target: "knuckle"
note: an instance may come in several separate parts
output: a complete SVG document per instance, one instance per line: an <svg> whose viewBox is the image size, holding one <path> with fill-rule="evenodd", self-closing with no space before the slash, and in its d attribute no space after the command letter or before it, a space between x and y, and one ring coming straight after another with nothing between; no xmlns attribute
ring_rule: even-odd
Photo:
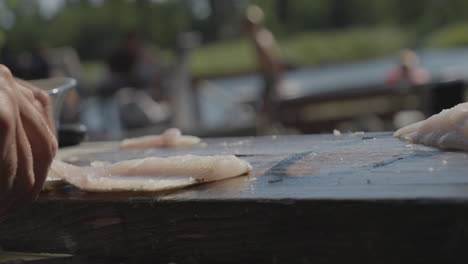
<svg viewBox="0 0 468 264"><path fill-rule="evenodd" d="M26 87L31 91L32 91L36 99L40 100L40 101L45 103L50 102L50 97L47 92L31 84L24 81L21 83Z"/></svg>
<svg viewBox="0 0 468 264"><path fill-rule="evenodd" d="M39 99L45 106L49 106L52 105L52 101L49 95L48 96L45 92L41 91L38 93Z"/></svg>
<svg viewBox="0 0 468 264"><path fill-rule="evenodd" d="M24 89L24 95L28 100L33 101L35 99L34 94L31 90L27 89Z"/></svg>
<svg viewBox="0 0 468 264"><path fill-rule="evenodd" d="M50 97L46 92L40 89L35 89L35 91L38 97L45 102L49 102L49 103L51 102Z"/></svg>
<svg viewBox="0 0 468 264"><path fill-rule="evenodd" d="M50 111L52 105L52 101L50 97L45 91L38 89L34 89L32 90L36 101L39 103L44 110L49 110Z"/></svg>
<svg viewBox="0 0 468 264"><path fill-rule="evenodd" d="M6 65L0 64L0 75L1 75L5 77L11 78L12 76L12 74L8 67L4 66Z"/></svg>

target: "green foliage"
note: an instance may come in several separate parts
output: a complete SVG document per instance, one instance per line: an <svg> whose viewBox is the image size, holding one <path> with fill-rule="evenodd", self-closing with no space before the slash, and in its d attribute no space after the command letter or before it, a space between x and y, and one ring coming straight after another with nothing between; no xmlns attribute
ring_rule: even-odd
<svg viewBox="0 0 468 264"><path fill-rule="evenodd" d="M4 32L0 30L0 48L2 47L5 41L5 36Z"/></svg>
<svg viewBox="0 0 468 264"><path fill-rule="evenodd" d="M403 32L393 28L383 28L362 28L350 29L339 31L308 33L299 34L280 42L286 59L296 64L307 65L312 66L325 63L338 62L370 58L385 55L407 46L410 42L409 36Z"/></svg>
<svg viewBox="0 0 468 264"><path fill-rule="evenodd" d="M454 47L459 46L468 45L468 23L458 23L448 26L437 31L430 36L428 42L428 46L439 47Z"/></svg>
<svg viewBox="0 0 468 264"><path fill-rule="evenodd" d="M383 27L367 29L359 28L339 31L319 32L308 32L296 34L280 40L279 45L282 51L284 60L292 64L301 65L314 66L328 63L370 58L389 54L405 47L410 43L410 39L408 35L394 28ZM248 40L242 39L238 40L226 41L214 44L203 46L196 50L191 61L191 69L193 74L197 76L204 75L212 75L251 71L255 70L256 64L256 59L253 47Z"/></svg>
<svg viewBox="0 0 468 264"><path fill-rule="evenodd" d="M164 47L169 47L174 45L178 33L187 30L190 26L190 17L179 1L169 1L158 4L154 4L147 1L139 1L113 0L107 1L100 7L94 7L87 1L77 1L71 2L53 20L43 20L37 15L30 16L19 15L16 25L8 34L8 44L11 50L18 52L29 48L34 42L43 41L52 46L63 46L67 45L75 47L83 59L96 59L107 55L117 44L124 33L130 31L137 31L150 40L155 42Z"/></svg>
<svg viewBox="0 0 468 264"><path fill-rule="evenodd" d="M265 24L277 37L285 59L290 63L313 66L326 63L339 62L385 55L404 47L413 47L417 44L425 44L438 47L450 47L468 44L468 23L457 23L464 20L468 4L466 0L437 1L417 0L253 0L248 1L228 0L208 0L215 13L204 19L193 17L191 11L191 4L195 1L183 0L155 1L143 0L130 1L126 0L106 0L102 6L97 7L88 0L68 0L66 7L56 16L49 20L41 18L37 11L29 12L42 0L7 0L8 7L13 10L17 19L13 29L0 34L0 45L6 46L15 53L29 48L39 40L53 47L66 45L75 47L83 60L97 60L105 58L118 44L123 33L136 30L170 54L174 51L177 36L180 32L193 30L201 32L204 43L195 53L191 62L191 69L197 75L220 74L255 70L256 60L253 48L243 36L240 24L246 4L257 4L264 10L266 17Z"/></svg>
<svg viewBox="0 0 468 264"><path fill-rule="evenodd" d="M202 46L195 51L191 59L191 63L190 68L192 73L196 76L216 75L223 74L245 72L255 70L256 57L250 43L245 39L241 39L239 40L234 40L221 42Z"/></svg>

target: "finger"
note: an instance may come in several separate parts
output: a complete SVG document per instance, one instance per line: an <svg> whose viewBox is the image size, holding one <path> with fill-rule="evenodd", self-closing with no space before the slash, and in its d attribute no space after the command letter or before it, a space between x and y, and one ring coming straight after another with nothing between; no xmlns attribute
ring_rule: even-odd
<svg viewBox="0 0 468 264"><path fill-rule="evenodd" d="M4 211L10 202L9 198L12 194L11 190L12 190L17 169L17 162L16 129L17 119L19 111L17 105L16 97L12 93L12 76L10 71L4 66L0 64L0 144L0 214L4 214Z"/></svg>
<svg viewBox="0 0 468 264"><path fill-rule="evenodd" d="M4 207L3 203L4 203L12 188L14 183L14 177L16 174L17 167L16 134L16 122L15 122L17 114L14 102L4 90L0 94L0 112L0 202L0 212Z"/></svg>
<svg viewBox="0 0 468 264"><path fill-rule="evenodd" d="M39 100L36 99L34 94L32 90L26 87L19 84L17 84L17 89L18 93L22 96L22 99L26 99L29 104L33 107L34 107L37 112L47 121L47 113L42 104Z"/></svg>
<svg viewBox="0 0 468 264"><path fill-rule="evenodd" d="M3 154L1 158L0 165L0 215L2 215L11 203L14 198L14 192L11 190L14 188L14 184L15 177L17 173L17 152L16 147L17 147L15 142L12 143L14 144L10 144L4 149L7 154Z"/></svg>
<svg viewBox="0 0 468 264"><path fill-rule="evenodd" d="M55 124L53 116L53 107L50 96L44 91L34 86L28 82L18 79L17 80L18 82L25 87L32 91L34 97L37 102L40 106L42 112L49 126L52 131L55 131Z"/></svg>
<svg viewBox="0 0 468 264"><path fill-rule="evenodd" d="M23 96L18 98L20 111L21 115L21 119L27 135L30 139L30 135L27 133L34 131L34 129L41 129L35 131L44 132L37 134L34 138L43 136L46 140L46 141L50 141L49 138L51 135L55 139L55 132L53 124L53 121L48 121L48 111L43 106L35 97L33 91L29 89L24 87L20 87L20 91ZM32 147L34 150L34 143ZM32 128L33 130L28 129Z"/></svg>
<svg viewBox="0 0 468 264"><path fill-rule="evenodd" d="M21 120L23 125L26 136L31 146L31 150L33 159L33 168L35 180L31 195L31 199L35 199L39 193L44 183L47 176L48 170L57 150L57 141L54 135L50 130L46 122L34 109L31 105L23 104L20 107Z"/></svg>
<svg viewBox="0 0 468 264"><path fill-rule="evenodd" d="M17 148L17 161L18 167L17 169L13 187L7 200L10 202L5 213L10 214L20 209L34 200L31 197L31 192L33 188L35 181L34 173L33 168L33 160L31 148L28 139L21 123L18 123L16 136Z"/></svg>
<svg viewBox="0 0 468 264"><path fill-rule="evenodd" d="M40 96L40 92L34 92L34 90L27 87L21 84L19 80L17 80L16 85L17 90L22 97L22 99L26 99L31 106L38 112L47 123L47 124L51 129L52 131L53 126L53 122L49 124L49 115L48 111L49 111L43 103L43 102L39 100L36 96Z"/></svg>

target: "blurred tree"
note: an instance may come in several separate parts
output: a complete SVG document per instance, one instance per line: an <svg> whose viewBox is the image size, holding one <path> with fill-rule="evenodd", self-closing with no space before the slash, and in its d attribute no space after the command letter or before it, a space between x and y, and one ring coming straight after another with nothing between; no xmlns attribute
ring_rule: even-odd
<svg viewBox="0 0 468 264"><path fill-rule="evenodd" d="M431 33L438 30L443 26L467 21L464 12L468 7L468 1L464 0L445 1L441 0L331 0L188 0L63 0L51 1L29 0L0 0L0 22L4 20L10 21L11 27L4 27L3 43L14 53L28 48L39 40L51 46L71 45L75 47L84 59L93 59L102 57L116 45L120 35L127 31L136 30L165 49L173 49L177 34L183 31L194 30L200 31L205 42L242 36L242 31L239 25L245 7L249 4L260 5L266 16L266 26L281 39L298 33L312 31L328 31L352 27L397 25L417 35L422 40ZM52 2L60 3L51 9L59 12L43 11ZM11 15L6 15L1 10L7 10Z"/></svg>
<svg viewBox="0 0 468 264"><path fill-rule="evenodd" d="M5 35L3 31L1 29L0 32L0 48L2 47L5 41Z"/></svg>
<svg viewBox="0 0 468 264"><path fill-rule="evenodd" d="M276 7L278 19L283 23L289 20L290 18L290 11L291 1L285 0L276 0Z"/></svg>
<svg viewBox="0 0 468 264"><path fill-rule="evenodd" d="M103 1L101 5L96 5L95 1L89 0L74 1L68 0L64 9L51 19L44 19L37 14L37 0L20 0L20 6L28 6L28 8L18 8L15 12L18 18L14 27L9 31L7 44L12 50L17 52L28 48L32 40L41 40L53 46L73 45L84 59L99 58L114 47L120 36L127 31L136 30L149 39L156 42L164 47L171 47L174 43L178 33L190 28L190 17L180 1L175 0L158 3L147 0L131 1L121 0Z"/></svg>

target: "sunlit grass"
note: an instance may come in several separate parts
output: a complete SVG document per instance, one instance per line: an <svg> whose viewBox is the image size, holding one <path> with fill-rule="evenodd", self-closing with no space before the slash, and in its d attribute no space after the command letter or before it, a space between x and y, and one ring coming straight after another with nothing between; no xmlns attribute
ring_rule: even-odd
<svg viewBox="0 0 468 264"><path fill-rule="evenodd" d="M205 76L229 74L230 73L246 72L255 70L256 59L253 47L247 39L239 39L237 40L233 40L202 46L195 50L191 58L190 67L192 74L196 76Z"/></svg>
<svg viewBox="0 0 468 264"><path fill-rule="evenodd" d="M327 32L320 33L316 32L305 33L294 36L285 40L280 43L286 60L294 64L312 66L323 64L344 62L354 60L358 60L367 59L390 54L400 49L408 46L410 42L408 36L402 32L395 29L387 28L377 28L373 29L352 29L343 31Z"/></svg>
<svg viewBox="0 0 468 264"><path fill-rule="evenodd" d="M408 35L396 29L390 28L383 28L361 29L360 28L340 31L326 32L305 32L283 39L279 40L279 46L282 51L282 58L290 64L305 66L314 66L322 64L344 62L354 60L367 59L390 54L400 49L408 46L410 42ZM200 47L195 52L191 61L191 70L194 75L213 75L251 71L255 69L256 61L253 46L245 39L217 43Z"/></svg>
<svg viewBox="0 0 468 264"><path fill-rule="evenodd" d="M437 47L441 47L446 48L444 47L468 46L468 23L458 23L443 28L435 32L429 37L428 42L429 46Z"/></svg>

